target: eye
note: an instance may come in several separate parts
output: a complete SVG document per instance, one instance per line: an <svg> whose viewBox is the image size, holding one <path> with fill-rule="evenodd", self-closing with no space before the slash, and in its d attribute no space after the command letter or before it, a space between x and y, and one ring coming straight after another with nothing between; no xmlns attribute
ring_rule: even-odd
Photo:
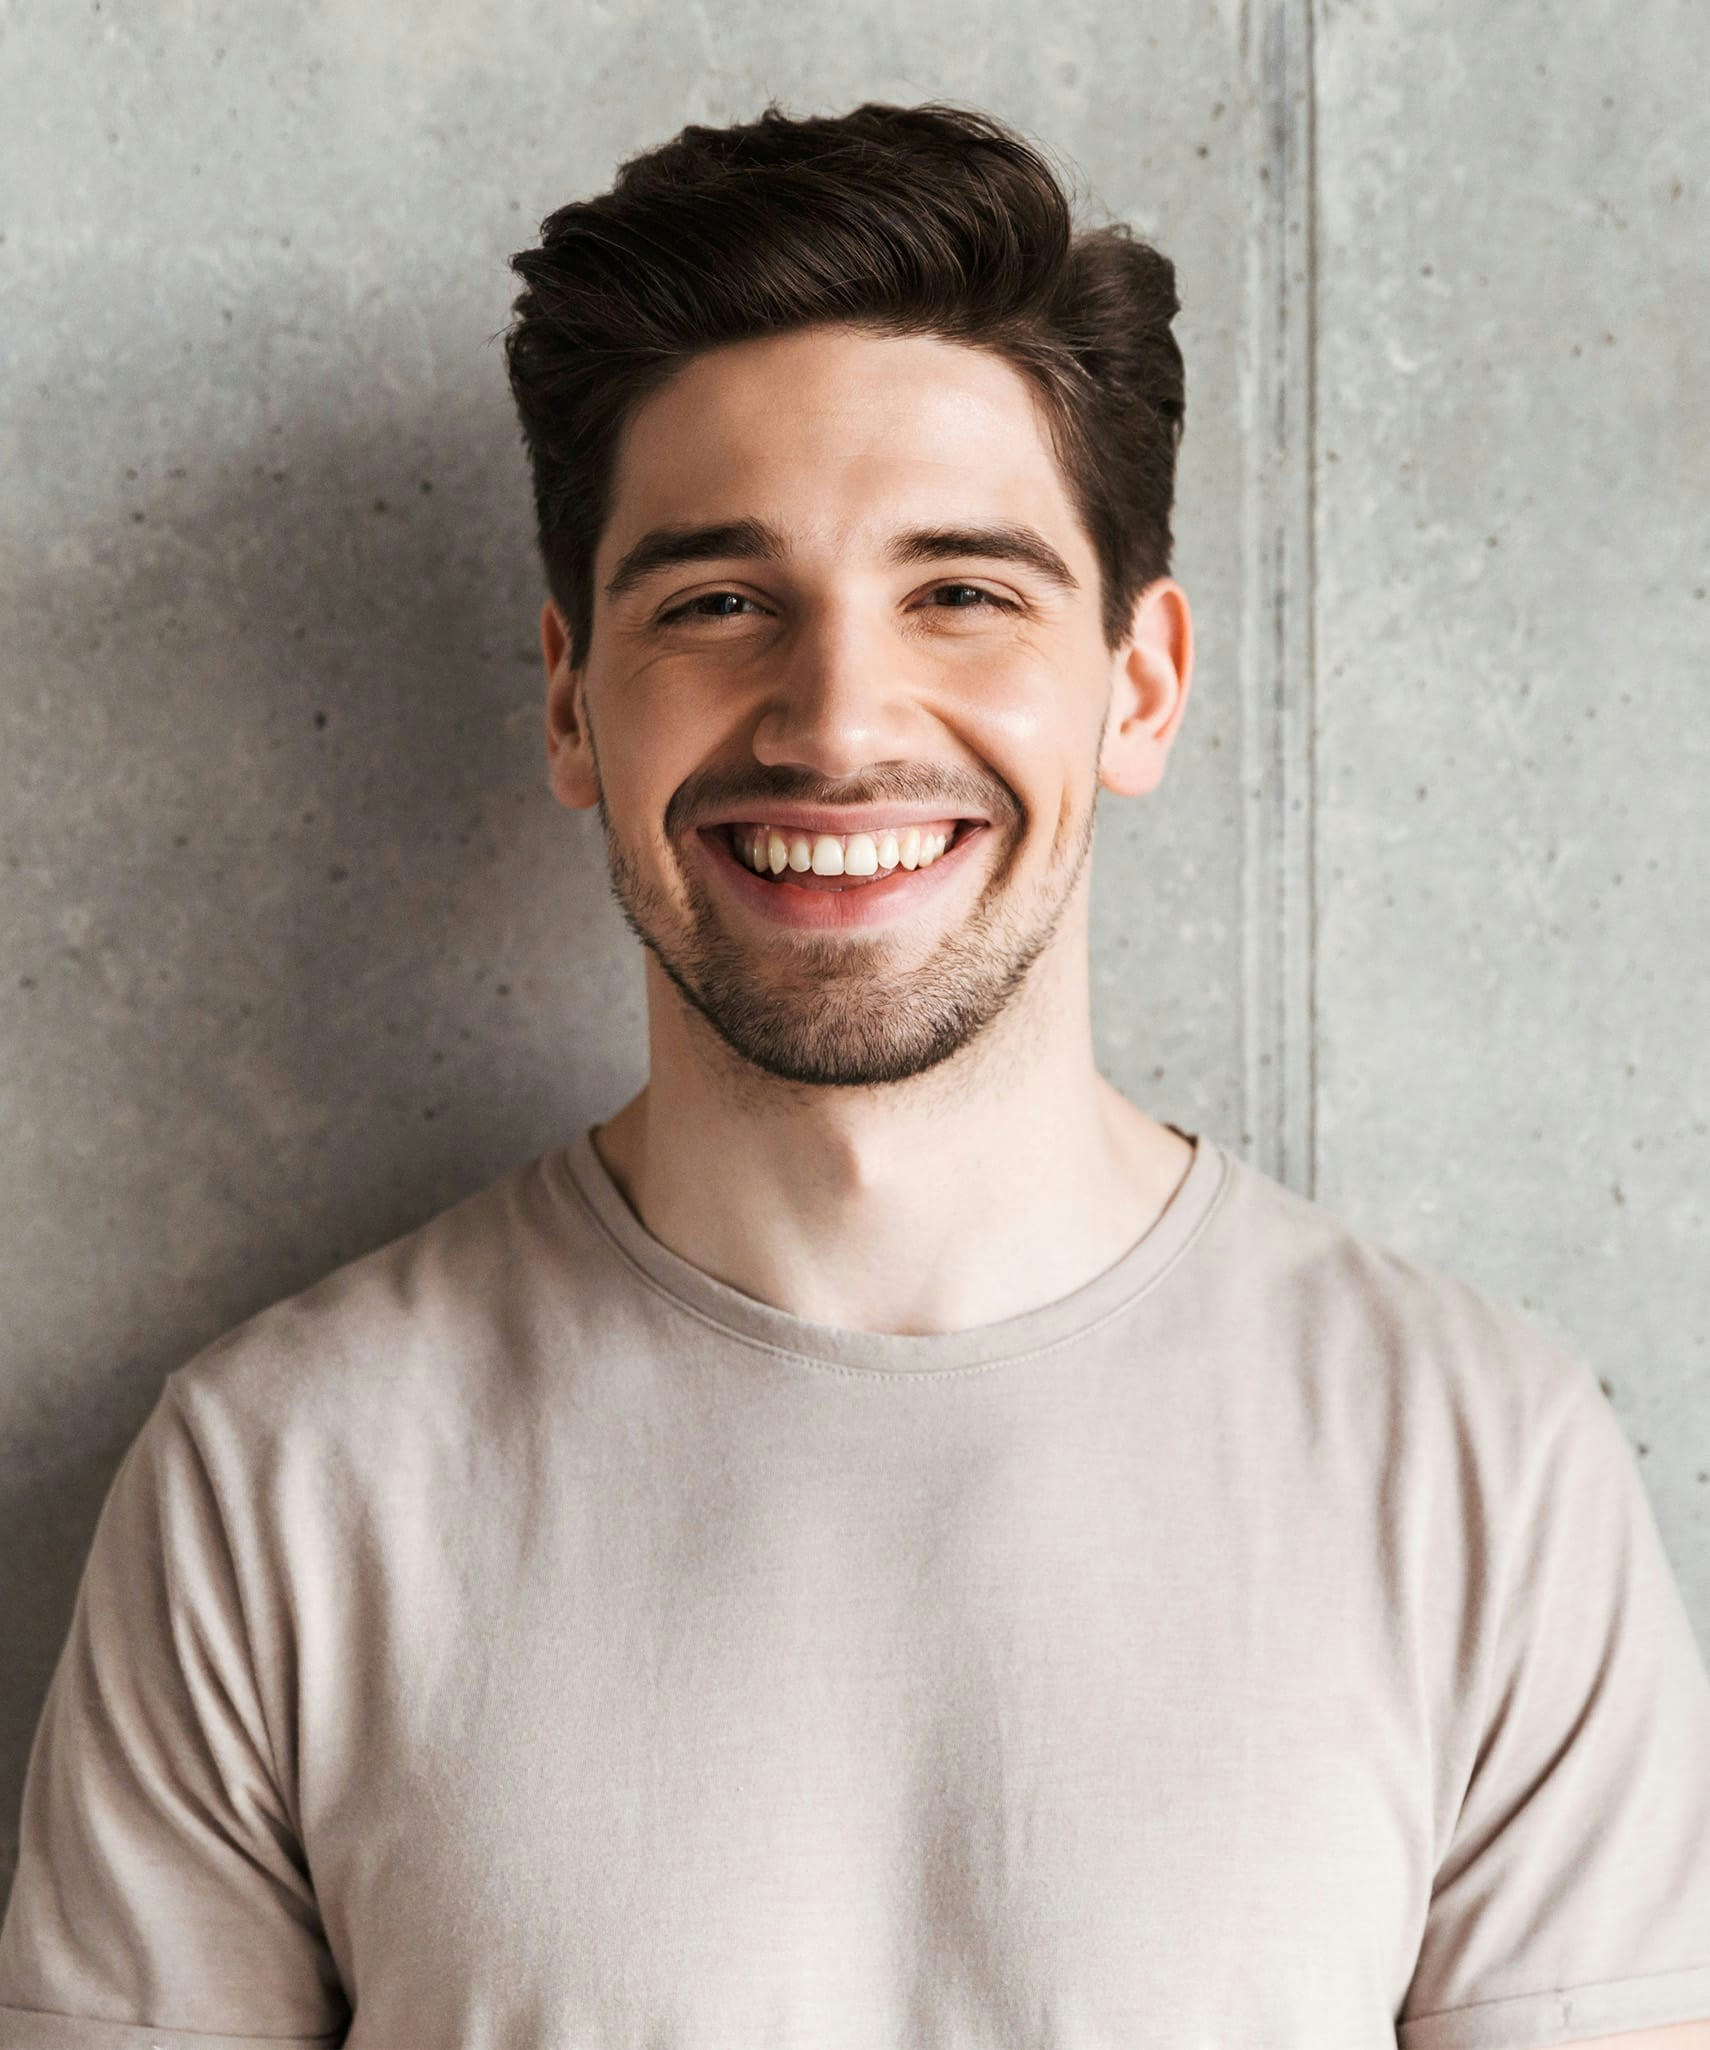
<svg viewBox="0 0 1710 2050"><path fill-rule="evenodd" d="M702 593L660 614L660 624L669 624L692 619L729 619L743 616L732 607L746 606L758 610L753 600L738 592L727 590ZM993 609L1014 613L1022 609L1015 603L970 583L955 581L936 586L930 595L934 601L949 593L972 599L975 603L928 604L926 609L957 610Z"/></svg>
<svg viewBox="0 0 1710 2050"><path fill-rule="evenodd" d="M979 609L983 606L1012 612L1019 609L1014 603L970 583L954 582L936 587L933 596L940 597L947 592L970 595L981 602L981 606L969 605L935 606L928 609L953 609L966 610Z"/></svg>
<svg viewBox="0 0 1710 2050"><path fill-rule="evenodd" d="M670 623L690 617L709 618L724 618L740 616L733 612L722 610L716 612L704 611L699 608L717 604L721 606L725 600L734 600L738 605L755 603L743 594L732 591L715 591L700 594L660 615L661 623Z"/></svg>

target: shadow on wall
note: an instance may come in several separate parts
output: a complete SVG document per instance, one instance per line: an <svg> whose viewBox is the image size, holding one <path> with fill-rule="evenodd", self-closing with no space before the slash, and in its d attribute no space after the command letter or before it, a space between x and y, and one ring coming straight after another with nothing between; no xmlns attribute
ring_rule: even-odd
<svg viewBox="0 0 1710 2050"><path fill-rule="evenodd" d="M0 1596L8 1653L0 1695L0 1889L10 1872L24 1762L105 1488L166 1374L222 1331L554 1144L640 1082L640 969L610 897L596 817L566 814L546 790L538 579L523 466L508 416L397 418L355 439L316 424L275 427L262 449L114 459L120 489L98 518L71 501L10 607L22 701L13 717L0 1055L15 1094L0 1242L11 1276L0 1525Z"/></svg>

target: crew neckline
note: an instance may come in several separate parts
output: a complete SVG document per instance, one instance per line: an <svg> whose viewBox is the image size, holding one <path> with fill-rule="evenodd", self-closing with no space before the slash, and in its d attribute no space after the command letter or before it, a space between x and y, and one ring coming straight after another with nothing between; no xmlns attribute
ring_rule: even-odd
<svg viewBox="0 0 1710 2050"><path fill-rule="evenodd" d="M634 1213L593 1144L593 1127L580 1128L549 1160L615 1248L653 1287L696 1318L749 1345L833 1366L909 1374L964 1370L1043 1353L1082 1336L1138 1300L1170 1272L1200 1234L1231 1179L1232 1158L1219 1141L1170 1126L1193 1147L1192 1159L1176 1189L1150 1227L1110 1266L1066 1295L1000 1320L945 1333L905 1335L818 1324L752 1297L690 1263L654 1236Z"/></svg>

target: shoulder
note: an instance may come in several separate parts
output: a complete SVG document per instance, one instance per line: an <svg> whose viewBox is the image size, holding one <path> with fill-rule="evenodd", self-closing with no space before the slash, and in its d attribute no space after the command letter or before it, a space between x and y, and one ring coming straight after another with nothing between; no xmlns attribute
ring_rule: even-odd
<svg viewBox="0 0 1710 2050"><path fill-rule="evenodd" d="M1230 1166L1217 1220L1229 1293L1243 1303L1256 1340L1270 1333L1269 1351L1324 1397L1369 1413L1389 1431L1398 1454L1423 1444L1506 1486L1531 1459L1540 1442L1609 1407L1592 1365L1571 1338L1543 1316L1398 1247L1329 1206L1289 1187L1227 1150Z"/></svg>
<svg viewBox="0 0 1710 2050"><path fill-rule="evenodd" d="M494 1379L526 1373L527 1357L589 1291L605 1245L566 1177L559 1153L545 1153L515 1167L412 1229L327 1273L308 1287L262 1308L216 1338L168 1375L162 1397L209 1447L243 1445L258 1459L327 1437L354 1440L377 1452L411 1422L430 1426L442 1407L479 1405Z"/></svg>

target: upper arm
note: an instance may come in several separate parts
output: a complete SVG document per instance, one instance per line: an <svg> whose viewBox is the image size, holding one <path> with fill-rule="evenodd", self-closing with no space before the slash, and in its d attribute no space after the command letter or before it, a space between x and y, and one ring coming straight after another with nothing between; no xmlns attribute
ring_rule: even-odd
<svg viewBox="0 0 1710 2050"><path fill-rule="evenodd" d="M227 1534L205 1464L170 1382L121 1464L107 1495L31 1751L23 1800L19 1864L0 1939L0 2034L21 2050L66 2040L47 2033L55 2015L110 2022L115 2050L173 2031L333 2041L350 2014L327 1943L262 1707Z"/></svg>
<svg viewBox="0 0 1710 2050"><path fill-rule="evenodd" d="M1415 1969L1397 2024L1401 2050L1518 2050L1604 2038L1683 2049L1700 2041L1710 2015L1710 1681L1630 1448L1588 1368L1579 1367L1534 1446L1501 1568L1501 1619L1484 1701L1478 1749L1432 1889Z"/></svg>

